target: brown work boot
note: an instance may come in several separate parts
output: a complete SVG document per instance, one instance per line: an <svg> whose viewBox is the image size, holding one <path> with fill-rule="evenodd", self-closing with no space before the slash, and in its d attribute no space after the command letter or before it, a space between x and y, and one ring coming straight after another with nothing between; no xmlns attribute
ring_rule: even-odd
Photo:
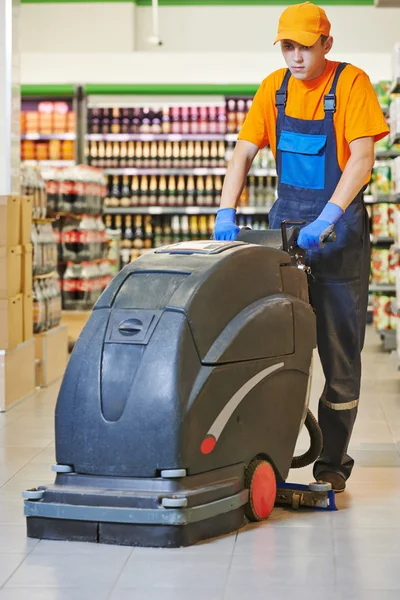
<svg viewBox="0 0 400 600"><path fill-rule="evenodd" d="M344 477L340 474L335 472L323 471L318 475L317 480L319 482L330 483L334 492L336 493L340 493L344 491L346 487L346 481Z"/></svg>

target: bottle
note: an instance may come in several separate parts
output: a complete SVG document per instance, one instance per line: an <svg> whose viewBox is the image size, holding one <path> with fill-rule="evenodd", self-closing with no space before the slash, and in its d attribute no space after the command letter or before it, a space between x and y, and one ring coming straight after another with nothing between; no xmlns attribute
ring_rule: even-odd
<svg viewBox="0 0 400 600"><path fill-rule="evenodd" d="M114 142L113 145L113 150L112 165L114 168L118 168L119 167L120 155L120 147L119 142Z"/></svg>
<svg viewBox="0 0 400 600"><path fill-rule="evenodd" d="M143 167L143 148L142 143L143 142L139 141L136 143L135 154L135 168L139 168Z"/></svg>
<svg viewBox="0 0 400 600"><path fill-rule="evenodd" d="M162 111L154 110L153 112L152 110L151 123L151 129L154 135L155 134L160 134L162 131L161 125L162 121Z"/></svg>
<svg viewBox="0 0 400 600"><path fill-rule="evenodd" d="M198 107L194 106L193 105L190 109L190 133L195 134L199 133L199 118Z"/></svg>
<svg viewBox="0 0 400 600"><path fill-rule="evenodd" d="M163 244L161 245L169 246L172 242L172 234L170 218L169 217L165 217L164 225L163 230Z"/></svg>
<svg viewBox="0 0 400 600"><path fill-rule="evenodd" d="M181 241L180 230L180 223L179 216L175 214L172 218L171 223L172 239L172 243L177 243Z"/></svg>
<svg viewBox="0 0 400 600"><path fill-rule="evenodd" d="M144 237L142 223L142 216L140 215L136 215L135 218L135 228L133 240L133 247L136 249L140 250L143 248L144 242Z"/></svg>
<svg viewBox="0 0 400 600"><path fill-rule="evenodd" d="M172 107L172 122L171 129L172 133L181 133L181 120L180 107Z"/></svg>
<svg viewBox="0 0 400 600"><path fill-rule="evenodd" d="M110 142L106 142L105 155L105 165L106 167L111 168L113 163L113 147L112 142L108 141Z"/></svg>
<svg viewBox="0 0 400 600"><path fill-rule="evenodd" d="M225 142L221 140L218 145L218 166L220 167L224 167L226 163L226 153Z"/></svg>
<svg viewBox="0 0 400 600"><path fill-rule="evenodd" d="M110 132L110 124L111 126L110 117L110 112L108 108L104 108L103 111L102 124L101 128L103 134L109 134Z"/></svg>
<svg viewBox="0 0 400 600"><path fill-rule="evenodd" d="M181 166L180 159L180 143L176 141L172 143L173 150L172 155L174 168L178 168Z"/></svg>
<svg viewBox="0 0 400 600"><path fill-rule="evenodd" d="M225 106L221 106L217 108L217 114L218 124L217 131L219 134L223 134L223 135L227 133L227 123L226 108Z"/></svg>
<svg viewBox="0 0 400 600"><path fill-rule="evenodd" d="M171 133L171 122L170 109L168 106L164 106L162 112L162 122L161 126L162 132L163 134L167 134Z"/></svg>
<svg viewBox="0 0 400 600"><path fill-rule="evenodd" d="M188 134L190 130L190 120L189 107L184 105L181 109L181 130L182 134Z"/></svg>
<svg viewBox="0 0 400 600"><path fill-rule="evenodd" d="M65 310L72 310L77 308L77 284L76 271L72 262L68 262L67 267L64 273L62 284L62 305ZM36 295L38 298L40 293L35 281L35 289ZM41 320L43 321L44 313L42 312ZM45 309L42 307L42 311ZM35 323L34 328L35 330Z"/></svg>
<svg viewBox="0 0 400 600"><path fill-rule="evenodd" d="M172 159L173 155L172 144L170 141L167 141L165 147L165 159L164 164L166 168L171 168L172 166Z"/></svg>
<svg viewBox="0 0 400 600"><path fill-rule="evenodd" d="M265 193L264 183L264 179L261 175L257 178L256 197L256 206L264 206L265 204L265 196L264 191Z"/></svg>
<svg viewBox="0 0 400 600"><path fill-rule="evenodd" d="M171 206L175 206L177 202L177 194L175 177L171 175L168 180L168 205Z"/></svg>
<svg viewBox="0 0 400 600"><path fill-rule="evenodd" d="M128 166L128 161L127 144L124 140L120 145L120 147L119 166L122 168L127 168Z"/></svg>
<svg viewBox="0 0 400 600"><path fill-rule="evenodd" d="M248 189L248 205L252 207L256 206L256 195L255 182L255 178L252 174L247 181L249 182Z"/></svg>
<svg viewBox="0 0 400 600"><path fill-rule="evenodd" d="M137 175L134 175L132 178L131 187L131 191L130 196L131 206L138 206L140 202L139 199L139 179Z"/></svg>
<svg viewBox="0 0 400 600"><path fill-rule="evenodd" d="M162 246L163 244L163 233L162 229L161 218L157 217L155 222L154 231L154 241L153 239L154 248L158 248Z"/></svg>
<svg viewBox="0 0 400 600"><path fill-rule="evenodd" d="M214 192L213 179L211 175L206 176L205 193L205 205L208 206L212 206L214 202L214 197L213 199Z"/></svg>
<svg viewBox="0 0 400 600"><path fill-rule="evenodd" d="M144 142L143 147L143 159L142 166L145 168L150 168L151 164L150 163L150 146L149 142Z"/></svg>
<svg viewBox="0 0 400 600"><path fill-rule="evenodd" d="M157 150L158 156L158 167L160 168L164 168L165 166L165 148L164 141L160 141L158 145L158 152Z"/></svg>
<svg viewBox="0 0 400 600"><path fill-rule="evenodd" d="M98 151L97 166L102 168L105 167L105 143L104 141L100 141L98 145Z"/></svg>
<svg viewBox="0 0 400 600"><path fill-rule="evenodd" d="M209 239L212 239L213 233L214 235L215 221L216 217L212 214L213 215L209 215L207 223L208 231L208 235Z"/></svg>
<svg viewBox="0 0 400 600"><path fill-rule="evenodd" d="M131 206L131 194L129 184L129 177L126 175L124 175L122 181L122 187L121 192L120 205L123 207L127 207Z"/></svg>
<svg viewBox="0 0 400 600"><path fill-rule="evenodd" d="M89 109L89 132L95 134L99 134L100 132L100 110L102 109L96 108L91 108L93 109Z"/></svg>
<svg viewBox="0 0 400 600"><path fill-rule="evenodd" d="M194 157L195 165L196 167L200 167L202 163L202 146L200 141L196 141L195 144L195 150Z"/></svg>
<svg viewBox="0 0 400 600"><path fill-rule="evenodd" d="M183 175L179 175L178 179L177 188L177 193L176 202L178 206L184 206L185 202L185 179Z"/></svg>
<svg viewBox="0 0 400 600"><path fill-rule="evenodd" d="M133 110L133 115L131 129L131 133L135 134L139 133L141 124L141 109L137 107L136 106Z"/></svg>
<svg viewBox="0 0 400 600"><path fill-rule="evenodd" d="M148 206L149 204L149 193L148 178L145 174L141 176L140 187L140 205L143 206Z"/></svg>
<svg viewBox="0 0 400 600"><path fill-rule="evenodd" d="M158 142L154 141L151 143L150 154L150 159L151 157L150 163L150 167L153 168L157 168L158 164L158 150L157 143Z"/></svg>
<svg viewBox="0 0 400 600"><path fill-rule="evenodd" d="M135 166L135 146L133 141L129 141L128 143L127 154L127 165L130 169L131 168Z"/></svg>
<svg viewBox="0 0 400 600"><path fill-rule="evenodd" d="M210 164L211 168L216 168L219 166L218 145L216 141L212 141L211 143L210 154Z"/></svg>
<svg viewBox="0 0 400 600"><path fill-rule="evenodd" d="M121 194L119 184L119 178L116 174L112 178L112 186L110 194L110 206L115 207L119 207L120 205Z"/></svg>
<svg viewBox="0 0 400 600"><path fill-rule="evenodd" d="M217 176L215 177L214 190L214 204L215 206L219 206L221 201L222 189L223 187L222 180L221 176Z"/></svg>
<svg viewBox="0 0 400 600"><path fill-rule="evenodd" d="M237 126L237 130L240 131L244 123L246 116L246 101L243 99L239 99L237 102L237 111L236 116Z"/></svg>
<svg viewBox="0 0 400 600"><path fill-rule="evenodd" d="M239 205L243 207L244 206L248 206L248 189L246 185L245 185L242 190L239 199Z"/></svg>
<svg viewBox="0 0 400 600"><path fill-rule="evenodd" d="M265 205L269 211L272 207L276 199L275 188L272 184L272 177L268 175L267 180L267 185L265 191Z"/></svg>
<svg viewBox="0 0 400 600"><path fill-rule="evenodd" d="M206 216L202 215L204 216L200 216L199 221L199 237L201 240L205 240L209 239L208 229L207 224L207 220Z"/></svg>
<svg viewBox="0 0 400 600"><path fill-rule="evenodd" d="M210 167L210 150L209 143L210 142L207 141L203 142L202 157L202 166L206 168Z"/></svg>
<svg viewBox="0 0 400 600"><path fill-rule="evenodd" d="M196 202L198 206L204 206L205 202L205 197L204 180L202 176L197 176L196 187Z"/></svg>
<svg viewBox="0 0 400 600"><path fill-rule="evenodd" d="M32 266L32 271L33 277L41 273L42 257L42 250L40 241L40 237L36 223L33 222L31 226L31 241L33 249Z"/></svg>
<svg viewBox="0 0 400 600"><path fill-rule="evenodd" d="M186 206L193 206L195 203L195 183L193 175L189 175L187 180L186 191L185 202Z"/></svg>
<svg viewBox="0 0 400 600"><path fill-rule="evenodd" d="M194 166L194 160L195 150L194 143L193 141L189 141L187 147L187 168L193 168Z"/></svg>
<svg viewBox="0 0 400 600"><path fill-rule="evenodd" d="M89 157L89 164L93 166L98 166L98 158L97 143L93 140L90 144Z"/></svg>
<svg viewBox="0 0 400 600"><path fill-rule="evenodd" d="M199 132L204 134L208 133L208 110L207 106L200 106L200 128Z"/></svg>
<svg viewBox="0 0 400 600"><path fill-rule="evenodd" d="M145 231L144 236L144 249L148 250L152 248L153 246L153 233L151 221L151 217L146 215L145 219L145 223L144 227Z"/></svg>
<svg viewBox="0 0 400 600"><path fill-rule="evenodd" d="M149 205L153 206L157 205L157 188L158 190L157 182L157 178L154 174L150 179L150 186L149 201Z"/></svg>
<svg viewBox="0 0 400 600"><path fill-rule="evenodd" d="M216 134L218 126L217 121L217 107L215 106L210 106L209 109L209 132L212 134Z"/></svg>
<svg viewBox="0 0 400 600"><path fill-rule="evenodd" d="M111 133L116 134L122 133L121 132L120 110L118 107L114 107L112 110L111 132Z"/></svg>
<svg viewBox="0 0 400 600"><path fill-rule="evenodd" d="M184 215L181 217L180 224L181 240L184 241L189 241L190 239L189 226L189 220L188 215Z"/></svg>
<svg viewBox="0 0 400 600"><path fill-rule="evenodd" d="M129 249L133 248L134 234L132 227L132 216L130 215L126 215L125 220L125 225L123 243L123 247Z"/></svg>
<svg viewBox="0 0 400 600"><path fill-rule="evenodd" d="M167 186L166 177L163 174L160 178L159 185L158 206L165 206L167 203Z"/></svg>
<svg viewBox="0 0 400 600"><path fill-rule="evenodd" d="M198 220L197 216L192 216L190 217L189 226L189 233L190 239L195 241L198 240L199 236L198 225Z"/></svg>
<svg viewBox="0 0 400 600"><path fill-rule="evenodd" d="M130 130L131 116L131 109L129 108L123 108L122 111L121 133L125 134L129 134Z"/></svg>
<svg viewBox="0 0 400 600"><path fill-rule="evenodd" d="M151 133L150 125L151 123L150 108L147 106L143 108L142 112L142 116L140 128L140 132L143 133Z"/></svg>
<svg viewBox="0 0 400 600"><path fill-rule="evenodd" d="M187 168L187 147L186 142L182 141L180 147L180 163L182 168Z"/></svg>
<svg viewBox="0 0 400 600"><path fill-rule="evenodd" d="M229 99L227 103L227 125L228 133L236 133L237 131L237 126L236 107L236 103L235 99Z"/></svg>

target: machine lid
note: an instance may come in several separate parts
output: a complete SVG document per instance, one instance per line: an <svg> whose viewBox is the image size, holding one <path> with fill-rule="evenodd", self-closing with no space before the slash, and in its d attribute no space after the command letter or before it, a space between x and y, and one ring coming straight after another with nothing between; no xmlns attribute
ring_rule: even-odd
<svg viewBox="0 0 400 600"><path fill-rule="evenodd" d="M244 242L236 242L212 241L208 240L206 241L193 241L181 242L167 246L155 251L155 253L182 254L203 254L207 255L218 254L231 248L246 245Z"/></svg>

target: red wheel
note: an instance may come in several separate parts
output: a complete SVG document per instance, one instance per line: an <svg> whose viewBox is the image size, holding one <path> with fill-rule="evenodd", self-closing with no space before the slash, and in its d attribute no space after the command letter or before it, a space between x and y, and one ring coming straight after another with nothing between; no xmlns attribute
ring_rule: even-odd
<svg viewBox="0 0 400 600"><path fill-rule="evenodd" d="M276 498L276 479L274 469L268 461L255 459L251 462L246 470L245 477L245 486L249 491L249 499L245 507L245 513L247 518L251 521L259 521L267 519L273 510Z"/></svg>

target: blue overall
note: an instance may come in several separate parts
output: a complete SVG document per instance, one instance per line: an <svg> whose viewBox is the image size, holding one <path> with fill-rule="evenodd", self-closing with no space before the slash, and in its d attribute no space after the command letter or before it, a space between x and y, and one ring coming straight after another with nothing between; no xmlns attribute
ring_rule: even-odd
<svg viewBox="0 0 400 600"><path fill-rule="evenodd" d="M313 468L316 479L325 470L339 473L347 479L351 473L355 461L346 453L356 417L360 391L361 369L361 353L364 343L367 309L370 260L370 245L368 217L361 190L335 226L336 242L327 244L324 248L307 251L307 264L312 268L309 280L310 300L316 313L318 349L326 381L319 403L319 419L324 441L323 452ZM276 102L278 113L276 126L277 148L278 198L269 215L270 228L279 228L283 219L302 219L308 224L316 219L333 194L342 174L337 157L337 148L333 118L336 105L336 90L339 76L347 64L341 63L337 69L330 93L324 97L325 118L321 120L306 120L289 117L285 113L288 84L291 74L287 71L281 87L276 93Z"/></svg>

